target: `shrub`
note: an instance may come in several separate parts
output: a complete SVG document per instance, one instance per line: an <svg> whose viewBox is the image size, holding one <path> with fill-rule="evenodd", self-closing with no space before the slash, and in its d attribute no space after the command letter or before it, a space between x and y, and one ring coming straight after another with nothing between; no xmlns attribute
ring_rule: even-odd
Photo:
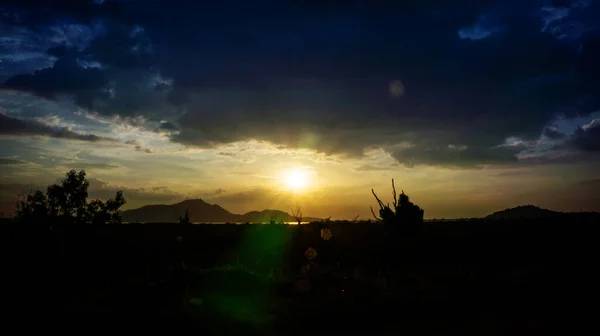
<svg viewBox="0 0 600 336"><path fill-rule="evenodd" d="M418 206L409 201L409 197L402 191L401 195L397 195L395 187L394 181L392 178L393 198L393 207L391 207L389 203L385 204L379 199L372 188L372 192L380 207L379 214L379 218L375 213L371 206L371 211L376 220L387 224L400 226L407 229L414 228L423 223L424 217L424 210Z"/></svg>
<svg viewBox="0 0 600 336"><path fill-rule="evenodd" d="M178 218L179 224L183 224L187 225L188 224L192 224L191 219L189 214L189 210L188 212L187 208L183 216L179 215L177 216Z"/></svg>

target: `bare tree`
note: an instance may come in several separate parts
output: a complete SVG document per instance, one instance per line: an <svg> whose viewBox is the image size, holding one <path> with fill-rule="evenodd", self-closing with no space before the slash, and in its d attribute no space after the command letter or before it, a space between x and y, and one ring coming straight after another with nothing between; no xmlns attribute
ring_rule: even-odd
<svg viewBox="0 0 600 336"><path fill-rule="evenodd" d="M270 218L268 223L271 224L275 224L279 223L278 221L277 214L273 211L271 211Z"/></svg>
<svg viewBox="0 0 600 336"><path fill-rule="evenodd" d="M298 225L300 225L302 221L302 210L300 206L298 205L294 205L296 206L292 207L292 217L296 220Z"/></svg>
<svg viewBox="0 0 600 336"><path fill-rule="evenodd" d="M352 222L355 223L358 221L359 215L355 215L357 216L353 217Z"/></svg>

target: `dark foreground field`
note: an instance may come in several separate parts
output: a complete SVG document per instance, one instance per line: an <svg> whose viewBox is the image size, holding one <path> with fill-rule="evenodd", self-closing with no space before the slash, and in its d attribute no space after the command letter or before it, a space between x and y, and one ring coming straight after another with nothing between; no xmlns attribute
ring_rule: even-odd
<svg viewBox="0 0 600 336"><path fill-rule="evenodd" d="M485 334L543 334L562 329L573 334L575 328L595 320L596 312L598 217L588 215L566 215L558 218L539 220L440 222L425 223L419 232L407 235L374 223L316 223L298 226L278 225L210 225L140 224L91 226L53 226L7 223L1 224L3 324L48 331L78 331L85 334L105 329L117 332L127 330L167 333L182 330L207 334L315 335L322 334ZM307 274L301 275L301 268L309 263L304 253L310 246L318 252ZM334 236L328 241L321 239L320 231L324 226L330 228Z"/></svg>

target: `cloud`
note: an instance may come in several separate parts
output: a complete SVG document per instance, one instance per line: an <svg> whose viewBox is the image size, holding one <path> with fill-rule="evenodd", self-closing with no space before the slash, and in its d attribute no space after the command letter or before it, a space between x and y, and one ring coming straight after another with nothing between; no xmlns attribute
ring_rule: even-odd
<svg viewBox="0 0 600 336"><path fill-rule="evenodd" d="M88 48L81 52L81 56L85 59L93 60L105 64L124 69L139 68L147 68L152 65L152 44L149 38L143 34L143 29L137 25L113 24L109 28L107 33L100 36L93 41Z"/></svg>
<svg viewBox="0 0 600 336"><path fill-rule="evenodd" d="M493 34L500 30L497 28L486 28L479 24L474 24L473 26L469 27L462 28L458 31L458 35L461 39L478 40L484 39L489 37Z"/></svg>
<svg viewBox="0 0 600 336"><path fill-rule="evenodd" d="M520 158L519 165L537 165L560 164L587 163L591 163L600 161L600 157L592 152L586 152L577 150L565 145L557 146L551 150L545 152L541 155L537 155L528 157Z"/></svg>
<svg viewBox="0 0 600 336"><path fill-rule="evenodd" d="M135 145L134 147L136 152L152 153L152 152L149 148L145 148L140 145Z"/></svg>
<svg viewBox="0 0 600 336"><path fill-rule="evenodd" d="M113 197L118 190L123 191L123 195L127 201L127 204L125 208L130 209L149 204L171 204L185 199L186 195L172 191L167 187L141 188L131 188L111 184L103 180L95 178L88 178L90 183L89 188L89 199L93 199L98 198L104 200Z"/></svg>
<svg viewBox="0 0 600 336"><path fill-rule="evenodd" d="M170 122L166 121L161 121L159 125L159 131L167 132L176 131L179 129L177 126Z"/></svg>
<svg viewBox="0 0 600 336"><path fill-rule="evenodd" d="M564 40L571 41L579 39L585 36L598 31L600 25L595 18L595 16L599 7L597 2L585 1L570 1L560 6L544 6L539 10L538 15L542 23L541 32L547 33L559 40Z"/></svg>
<svg viewBox="0 0 600 336"><path fill-rule="evenodd" d="M474 168L484 164L499 164L514 163L518 161L517 154L528 148L526 145L520 144L510 146L498 146L492 147L456 145L450 145L443 147L416 146L402 147L393 151L392 156L405 166L410 167L417 165L436 165L459 168Z"/></svg>
<svg viewBox="0 0 600 336"><path fill-rule="evenodd" d="M0 135L37 135L65 139L91 142L106 141L115 141L112 139L91 134L85 134L72 131L65 127L63 128L52 127L38 121L21 119L10 117L0 112Z"/></svg>
<svg viewBox="0 0 600 336"><path fill-rule="evenodd" d="M100 162L65 162L67 163L62 163L61 166L63 166L69 169L82 170L92 169L107 170L115 169L120 167L120 166L112 164Z"/></svg>
<svg viewBox="0 0 600 336"><path fill-rule="evenodd" d="M226 190L221 188L218 188L214 190L213 194L214 196L218 196L226 192Z"/></svg>
<svg viewBox="0 0 600 336"><path fill-rule="evenodd" d="M152 64L152 43L141 26L114 18L105 21L105 17L116 14L113 1L110 5L95 6L74 4L71 8L55 2L44 2L45 13L39 11L41 4L34 6L28 2L5 8L7 15L21 18L0 23L0 27L6 37L0 44L0 81L4 82L3 87L33 93L45 98L55 99L63 95L73 97L79 106L107 115L139 116L142 109L146 116L151 116L150 109L170 111L167 99L172 81L166 80L156 81L157 73L148 69ZM72 16L68 19L64 17L65 12Z"/></svg>
<svg viewBox="0 0 600 336"><path fill-rule="evenodd" d="M600 151L600 119L594 119L593 121L586 125L577 128L571 137L567 140L567 144L568 144L577 149L582 151L595 152Z"/></svg>
<svg viewBox="0 0 600 336"><path fill-rule="evenodd" d="M227 209L233 207L237 208L258 210L258 207L263 207L276 208L276 205L284 203L288 200L281 199L281 195L274 191L262 188L257 188L245 191L241 191L223 194L215 195L209 198L211 203L219 204L220 205Z"/></svg>
<svg viewBox="0 0 600 336"><path fill-rule="evenodd" d="M227 156L232 157L236 156L236 153L228 152L218 152L217 155L223 156Z"/></svg>
<svg viewBox="0 0 600 336"><path fill-rule="evenodd" d="M543 135L552 140L560 140L564 139L567 135L559 130L555 128L545 127Z"/></svg>
<svg viewBox="0 0 600 336"><path fill-rule="evenodd" d="M0 165L22 165L27 163L27 162L22 160L9 158L0 158Z"/></svg>
<svg viewBox="0 0 600 336"><path fill-rule="evenodd" d="M51 97L63 94L74 96L80 106L103 115L156 121L150 130L168 135L172 142L191 147L212 148L241 141L260 140L287 148L305 148L328 154L361 157L366 148L383 147L399 162L408 165L474 166L515 161L521 147L502 147L507 138L515 137L527 141L537 140L558 112L584 116L600 106L600 86L595 62L600 56L596 35L598 6L579 2L564 7L540 8L537 3L487 2L458 6L416 1L380 8L367 4L358 8L334 4L326 8L305 4L298 10L281 3L278 16L266 16L260 5L239 3L239 11L252 11L256 16L237 16L218 4L211 12L194 3L182 9L157 0L144 5L143 11L132 2L109 2L69 7L53 1L46 6L54 12L71 17L76 25L60 27L50 24L51 18L35 18L35 7L28 2L14 5L24 10L27 23L12 20L7 26L14 34L33 42L33 27L42 26L41 30L58 29L57 42L43 47L56 62L35 72L21 70L5 83L9 87ZM572 43L568 45L558 38L548 38L548 33L556 34L558 27ZM460 39L479 40L470 44ZM30 49L39 55L39 47ZM559 133L544 132L551 137ZM411 147L397 147L404 143Z"/></svg>
<svg viewBox="0 0 600 336"><path fill-rule="evenodd" d="M108 87L108 79L102 71L96 68L83 68L72 58L61 58L54 63L53 67L39 70L32 74L25 74L17 75L8 79L4 84L4 88L20 90L33 93L48 99L56 99L59 94L72 95L79 104L87 107L91 105L95 99L106 98L109 96Z"/></svg>
<svg viewBox="0 0 600 336"><path fill-rule="evenodd" d="M393 165L382 165L382 166L370 164L364 164L352 169L354 170L353 171L363 172L374 171L387 171L399 168L397 164Z"/></svg>

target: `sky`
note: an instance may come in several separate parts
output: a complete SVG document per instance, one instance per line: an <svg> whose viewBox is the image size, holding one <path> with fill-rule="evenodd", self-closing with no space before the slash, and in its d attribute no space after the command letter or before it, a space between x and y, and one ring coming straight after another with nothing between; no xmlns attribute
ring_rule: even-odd
<svg viewBox="0 0 600 336"><path fill-rule="evenodd" d="M425 211L425 218L477 217L510 207L529 204L560 211L600 211L600 26L600 1L454 1L416 0L387 2L357 1L220 1L210 4L200 1L4 0L0 4L0 208L6 215L13 211L16 195L57 182L71 169L84 169L90 182L90 198L106 199L123 189L127 209L149 204L168 204L197 197L236 213L266 209L288 210L298 204L306 215L342 219L371 217L369 207L377 205L370 188L385 201L391 201L391 180Z"/></svg>

